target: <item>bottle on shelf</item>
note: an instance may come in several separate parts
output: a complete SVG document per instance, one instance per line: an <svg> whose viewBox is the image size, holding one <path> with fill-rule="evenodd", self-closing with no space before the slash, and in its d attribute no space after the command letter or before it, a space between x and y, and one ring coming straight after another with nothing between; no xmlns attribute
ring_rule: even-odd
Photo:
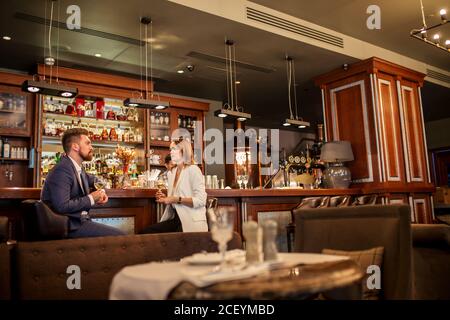
<svg viewBox="0 0 450 320"><path fill-rule="evenodd" d="M10 143L9 143L7 138L5 138L5 140L3 144L3 148L2 157L5 158L10 158L11 156L11 148Z"/></svg>
<svg viewBox="0 0 450 320"><path fill-rule="evenodd" d="M109 139L109 135L107 130L105 126L104 126L101 134L101 138L103 141L107 141Z"/></svg>
<svg viewBox="0 0 450 320"><path fill-rule="evenodd" d="M109 139L112 141L117 141L118 139L118 138L115 128L113 126L110 128Z"/></svg>
<svg viewBox="0 0 450 320"><path fill-rule="evenodd" d="M1 136L0 137L0 157L2 157L3 153L3 140Z"/></svg>
<svg viewBox="0 0 450 320"><path fill-rule="evenodd" d="M116 131L117 135L117 140L120 142L124 141L123 140L123 131L120 126L120 125L119 123Z"/></svg>

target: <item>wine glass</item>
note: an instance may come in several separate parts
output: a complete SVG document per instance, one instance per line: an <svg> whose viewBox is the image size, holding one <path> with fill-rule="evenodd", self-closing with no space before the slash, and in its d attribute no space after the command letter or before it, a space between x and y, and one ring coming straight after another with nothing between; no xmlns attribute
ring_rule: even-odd
<svg viewBox="0 0 450 320"><path fill-rule="evenodd" d="M240 190L241 188L242 180L242 176L240 175L237 176L237 181L239 188Z"/></svg>
<svg viewBox="0 0 450 320"><path fill-rule="evenodd" d="M107 183L106 179L100 176L97 176L95 179L94 184L94 188L95 186L96 190L101 190L105 188L107 184Z"/></svg>
<svg viewBox="0 0 450 320"><path fill-rule="evenodd" d="M247 175L243 175L242 177L242 181L244 185L244 189L247 189L247 187L249 176Z"/></svg>
<svg viewBox="0 0 450 320"><path fill-rule="evenodd" d="M232 238L233 234L234 216L234 211L230 208L222 207L215 210L213 208L209 209L207 213L209 217L210 229L212 235L212 239L217 243L221 258L221 262L216 271L223 270L225 266L226 262L225 258L228 240L229 242Z"/></svg>

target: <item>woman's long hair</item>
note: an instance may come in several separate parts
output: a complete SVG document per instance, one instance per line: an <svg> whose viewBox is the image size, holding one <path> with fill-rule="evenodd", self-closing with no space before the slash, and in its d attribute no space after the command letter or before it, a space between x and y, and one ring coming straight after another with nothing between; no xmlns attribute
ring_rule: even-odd
<svg viewBox="0 0 450 320"><path fill-rule="evenodd" d="M181 150L183 163L186 165L189 165L194 164L194 156L192 146L189 140L182 137L180 137L172 142Z"/></svg>

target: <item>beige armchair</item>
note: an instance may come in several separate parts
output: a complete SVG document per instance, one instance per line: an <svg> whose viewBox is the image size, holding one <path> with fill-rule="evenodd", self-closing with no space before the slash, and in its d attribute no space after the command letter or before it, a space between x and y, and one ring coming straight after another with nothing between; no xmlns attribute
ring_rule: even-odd
<svg viewBox="0 0 450 320"><path fill-rule="evenodd" d="M412 247L410 217L410 208L406 205L375 205L373 206L364 206L309 209L300 208L294 211L296 224L295 241L295 251L302 252L320 253L324 248L339 250L353 251L364 250L380 246L385 248L381 273L381 299L412 299Z"/></svg>

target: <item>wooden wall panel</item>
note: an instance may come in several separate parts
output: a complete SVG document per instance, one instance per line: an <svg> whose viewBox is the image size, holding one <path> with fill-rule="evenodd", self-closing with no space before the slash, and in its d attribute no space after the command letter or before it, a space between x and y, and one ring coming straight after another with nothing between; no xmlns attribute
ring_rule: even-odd
<svg viewBox="0 0 450 320"><path fill-rule="evenodd" d="M422 194L415 194L410 197L411 213L411 218L412 222L421 224L428 223L433 223L433 214L432 210L431 197L425 194L421 195Z"/></svg>
<svg viewBox="0 0 450 320"><path fill-rule="evenodd" d="M400 117L402 122L403 132L403 138L404 152L406 167L407 182L425 182L427 181L425 153L423 138L423 126L419 107L420 108L417 88L407 83L398 81L397 83L400 101Z"/></svg>
<svg viewBox="0 0 450 320"><path fill-rule="evenodd" d="M332 140L346 140L351 142L355 160L346 164L351 170L353 182L374 182L373 176L372 149L372 137L369 122L368 109L368 105L366 93L366 85L365 80L359 80L334 88L330 90L330 101L332 132Z"/></svg>
<svg viewBox="0 0 450 320"><path fill-rule="evenodd" d="M401 129L399 119L398 102L395 81L393 77L385 75L380 75L377 79L378 101L379 103L377 113L379 120L380 144L383 151L382 154L383 159L382 162L382 168L386 181L392 181L399 182L404 179L403 158L402 154Z"/></svg>

